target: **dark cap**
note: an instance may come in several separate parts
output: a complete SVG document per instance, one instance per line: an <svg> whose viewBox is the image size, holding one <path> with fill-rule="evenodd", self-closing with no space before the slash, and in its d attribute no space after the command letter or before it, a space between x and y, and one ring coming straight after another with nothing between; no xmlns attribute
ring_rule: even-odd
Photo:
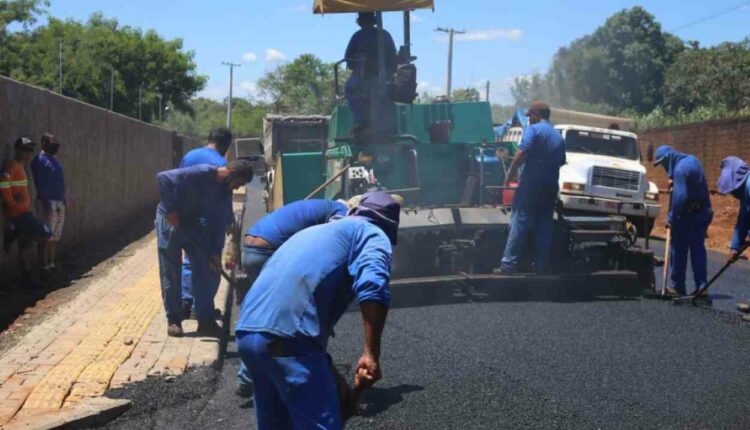
<svg viewBox="0 0 750 430"><path fill-rule="evenodd" d="M549 118L550 112L550 108L548 104L542 101L534 101L526 112L526 116L529 116L533 112L539 114L545 118Z"/></svg>
<svg viewBox="0 0 750 430"><path fill-rule="evenodd" d="M360 12L358 15L357 22L361 24L362 23L373 23L373 25L376 21L376 16L374 12Z"/></svg>
<svg viewBox="0 0 750 430"><path fill-rule="evenodd" d="M364 193L359 203L355 208L350 210L349 215L367 218L370 222L381 228L388 237L392 245L397 245L398 230L400 219L400 203L389 194L381 191Z"/></svg>
<svg viewBox="0 0 750 430"><path fill-rule="evenodd" d="M26 137L19 137L16 141L14 145L14 149L18 150L33 151L35 147L36 144L30 139Z"/></svg>

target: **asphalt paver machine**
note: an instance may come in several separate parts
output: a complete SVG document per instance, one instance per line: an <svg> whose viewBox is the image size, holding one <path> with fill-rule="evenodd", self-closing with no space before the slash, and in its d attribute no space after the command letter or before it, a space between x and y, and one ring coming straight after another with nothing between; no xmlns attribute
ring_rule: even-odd
<svg viewBox="0 0 750 430"><path fill-rule="evenodd" d="M413 103L416 91L409 101L410 84L403 79L416 81L415 59L410 50L410 10L434 7L433 0L316 0L313 7L316 14L375 12L378 26L382 27L382 14L387 12L403 13L404 39L398 57L398 70L392 77L387 73L383 54L378 56L378 77L371 78L360 96L365 100L366 124L355 124L349 107L342 98L329 117L327 137L318 150L305 152L276 151L270 161L268 190L271 200L269 211L303 197L314 198L347 199L373 189L381 189L404 197L398 246L394 248L393 285L409 286L414 298L422 300L442 286L450 285L446 293L457 300L467 296L458 285L469 291L482 291L477 297L492 295L508 299L559 298L578 296L634 296L652 285L653 259L651 254L635 246L634 231L622 216L566 217L556 214L553 253L554 276L508 276L492 275L492 269L498 266L508 234L512 212L505 188L504 142L495 142L490 103L484 102L456 102L443 98L428 104ZM341 85L338 69L345 59L336 64L336 93ZM384 53L383 38L378 38L378 53Z"/></svg>

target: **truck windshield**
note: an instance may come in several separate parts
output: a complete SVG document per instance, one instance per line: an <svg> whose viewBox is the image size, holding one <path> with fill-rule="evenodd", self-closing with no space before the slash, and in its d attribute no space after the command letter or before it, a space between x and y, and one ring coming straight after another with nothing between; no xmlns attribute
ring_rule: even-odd
<svg viewBox="0 0 750 430"><path fill-rule="evenodd" d="M568 130L565 136L566 152L581 153L609 156L634 160L640 160L640 154L636 139L612 134L591 132L576 130Z"/></svg>

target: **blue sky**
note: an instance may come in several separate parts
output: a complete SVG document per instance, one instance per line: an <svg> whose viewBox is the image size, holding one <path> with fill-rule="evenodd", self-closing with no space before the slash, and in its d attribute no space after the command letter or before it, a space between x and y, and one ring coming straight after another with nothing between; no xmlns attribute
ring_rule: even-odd
<svg viewBox="0 0 750 430"><path fill-rule="evenodd" d="M417 63L421 90L437 94L445 91L447 44L442 34L434 31L437 26L449 26L469 32L455 44L453 87L479 86L488 80L492 83L491 102L510 103L509 85L515 77L546 70L554 53L560 47L583 35L591 32L613 12L640 4L657 17L667 31L741 4L740 0L693 1L689 0L655 0L638 3L629 1L557 1L513 2L502 0L436 0L435 11L416 11L412 27L413 54L419 57ZM313 53L331 63L341 58L349 37L357 28L352 14L312 16L312 0L216 0L210 1L188 0L53 0L49 11L53 16L83 20L98 10L123 24L156 30L166 38L183 38L186 49L195 51L199 72L209 76L209 83L201 95L217 99L225 97L228 90L228 68L221 65L222 60L243 64L235 70L235 95L243 97L256 95L255 81L267 71L303 53ZM737 41L750 36L750 0L746 6L733 12L685 29L677 34L685 40L699 40L704 46L729 41ZM385 24L399 46L403 39L401 13L385 14Z"/></svg>

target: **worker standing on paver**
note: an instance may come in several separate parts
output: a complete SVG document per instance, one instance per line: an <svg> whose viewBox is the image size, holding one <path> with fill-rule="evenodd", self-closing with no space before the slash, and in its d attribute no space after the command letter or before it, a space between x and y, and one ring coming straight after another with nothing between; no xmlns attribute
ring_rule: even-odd
<svg viewBox="0 0 750 430"><path fill-rule="evenodd" d="M181 256L183 249L192 261L193 279L197 285L210 285L205 280L211 271L218 273L221 269L221 251L215 230L216 220L221 218L225 212L226 194L252 181L253 173L251 163L245 160L236 160L223 167L217 167L205 164L162 172L157 175L160 198L155 221L158 243L162 295L168 322L168 335L179 336L183 334L181 323L183 316L181 302ZM194 290L199 334L217 335L220 328L216 325L213 301L216 291L200 288Z"/></svg>
<svg viewBox="0 0 750 430"><path fill-rule="evenodd" d="M686 276L688 253L689 253L695 285L694 294L704 288L707 282L707 255L705 245L706 234L713 217L707 182L703 169L698 159L692 155L681 153L666 145L657 148L654 165L663 167L672 183L670 210L667 217L667 228L671 229L671 285L667 290L670 294L680 296L686 294L685 280Z"/></svg>
<svg viewBox="0 0 750 430"><path fill-rule="evenodd" d="M183 168L203 164L207 164L217 167L223 167L228 164L225 156L232 142L232 133L228 128L220 127L211 130L208 137L208 142L205 146L189 151L182 159L179 167ZM193 290L192 269L189 256L184 255L182 265L182 308L185 319L190 319L192 312L194 299ZM228 211L225 215L216 220L215 232L218 236L215 243L223 248L227 231L235 219L232 210L231 194L226 194L228 204L221 205ZM201 287L211 290L217 289L221 280L219 273L211 272L205 281L210 285Z"/></svg>
<svg viewBox="0 0 750 430"><path fill-rule="evenodd" d="M367 121L365 117L367 97L371 89L368 83L378 76L378 35L382 31L384 47L386 76L391 77L396 71L397 54L395 44L392 37L388 31L376 27L376 17L374 12L358 13L357 23L361 28L351 38L346 49L344 58L347 62L347 69L353 71L345 85L345 95L353 116L354 128L366 126Z"/></svg>
<svg viewBox="0 0 750 430"><path fill-rule="evenodd" d="M25 165L30 162L33 157L35 144L29 139L25 137L19 137L14 144L14 158L7 163L0 179L0 191L6 223L3 236L3 246L6 253L10 251L13 242L18 240L19 254L19 265L22 275L22 282L25 287L33 288L39 286L34 282L29 252L36 240L47 240L53 235L49 228L31 212L31 201L25 169Z"/></svg>
<svg viewBox="0 0 750 430"><path fill-rule="evenodd" d="M527 243L533 243L534 272L539 273L548 273L552 240L553 224L553 213L559 190L558 186L559 170L566 162L564 139L549 121L551 112L549 106L545 102L537 101L532 104L526 114L529 118L529 125L524 131L521 142L512 162L506 178L506 188L515 181L519 167L524 166L520 178L520 183L515 193L510 230L500 268L494 272L511 275L517 273L521 256Z"/></svg>
<svg viewBox="0 0 750 430"><path fill-rule="evenodd" d="M258 220L246 233L243 240L242 262L242 269L249 277L252 282L257 278L263 266L276 250L295 234L309 227L329 222L332 218L346 216L349 206L339 201L319 199L312 199L294 202L280 208ZM238 385L237 394L243 397L249 397L252 393L252 384L246 367L241 363L238 373Z"/></svg>
<svg viewBox="0 0 750 430"><path fill-rule="evenodd" d="M31 161L31 169L37 193L35 201L36 215L43 220L52 232L52 236L46 241L40 241L38 246L39 258L43 273L56 269L56 255L57 245L61 238L65 218L66 206L66 200L65 185L62 165L56 157L60 147L60 142L53 134L45 133L41 140L42 151Z"/></svg>
<svg viewBox="0 0 750 430"><path fill-rule="evenodd" d="M400 205L385 192L365 193L359 206L343 219L306 229L296 234L280 247L269 260L243 301L236 329L239 352L253 379L258 430L302 428L342 429L342 421L336 382L326 350L328 340L336 323L355 297L362 311L365 334L364 351L356 367L354 381L356 390L371 385L381 378L379 362L381 337L390 300L389 282L392 245L396 243L399 220Z"/></svg>

